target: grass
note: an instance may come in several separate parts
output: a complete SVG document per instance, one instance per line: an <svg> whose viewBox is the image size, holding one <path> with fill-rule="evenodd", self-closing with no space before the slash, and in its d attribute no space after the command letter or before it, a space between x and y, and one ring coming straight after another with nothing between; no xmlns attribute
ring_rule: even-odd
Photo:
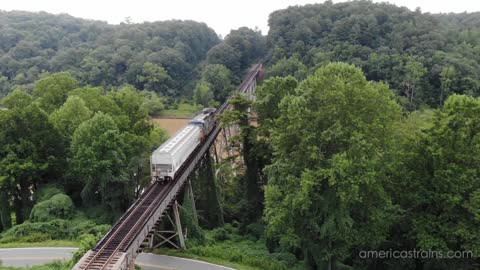
<svg viewBox="0 0 480 270"><path fill-rule="evenodd" d="M263 270L260 268L254 267L246 265L228 261L220 258L212 257L200 256L195 254L189 253L188 249L186 250L177 250L165 248L160 248L162 249L157 249L152 252L158 254L179 257L193 259L207 262L215 264L233 268L239 270Z"/></svg>
<svg viewBox="0 0 480 270"><path fill-rule="evenodd" d="M33 242L18 242L0 243L0 248L12 248L31 247L78 247L79 243L75 241L69 240L45 240L47 241Z"/></svg>
<svg viewBox="0 0 480 270"><path fill-rule="evenodd" d="M200 111L203 107L202 105L193 105L186 103L179 103L177 109L171 109L162 111L160 115L162 117L191 117L193 116Z"/></svg>

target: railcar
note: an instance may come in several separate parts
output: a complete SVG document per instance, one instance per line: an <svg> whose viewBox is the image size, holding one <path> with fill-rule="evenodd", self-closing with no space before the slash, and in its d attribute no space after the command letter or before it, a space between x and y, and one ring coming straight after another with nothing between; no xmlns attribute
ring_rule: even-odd
<svg viewBox="0 0 480 270"><path fill-rule="evenodd" d="M215 121L214 114L216 110L215 108L205 108L189 122L189 124L176 133L176 134L164 143L153 152L150 159L152 181L168 182L173 180L176 173L187 160L194 151L203 141L215 125Z"/></svg>

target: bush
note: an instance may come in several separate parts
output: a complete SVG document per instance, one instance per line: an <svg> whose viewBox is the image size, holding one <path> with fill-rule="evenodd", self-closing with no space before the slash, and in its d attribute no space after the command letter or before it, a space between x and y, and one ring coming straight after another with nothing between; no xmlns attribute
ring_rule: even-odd
<svg viewBox="0 0 480 270"><path fill-rule="evenodd" d="M282 262L289 267L294 267L297 262L297 260L294 254L286 252L283 252L279 253L274 253L270 255L271 258L280 262Z"/></svg>
<svg viewBox="0 0 480 270"><path fill-rule="evenodd" d="M48 184L49 185L45 185L38 189L34 194L34 201L38 203L43 201L48 200L54 196L58 194L64 194L64 192L58 187L57 186Z"/></svg>
<svg viewBox="0 0 480 270"><path fill-rule="evenodd" d="M256 241L257 240L260 239L264 234L264 225L260 222L255 222L257 223L253 223L246 226L246 231L247 235L250 235L254 237Z"/></svg>
<svg viewBox="0 0 480 270"><path fill-rule="evenodd" d="M82 239L83 236L87 234L97 237L101 237L107 233L111 226L106 224L98 225L95 222L83 219L77 219L68 221L66 220L56 219L48 222L27 222L15 226L3 233L3 235L0 239L0 243L21 242L37 242L49 240L57 240L66 239L75 240Z"/></svg>
<svg viewBox="0 0 480 270"><path fill-rule="evenodd" d="M83 234L87 234L97 236L102 236L106 234L111 227L110 225L105 224L101 225L97 225L95 222L88 220L80 220L82 221L73 222L72 226L69 230L69 238L75 239L80 238Z"/></svg>
<svg viewBox="0 0 480 270"><path fill-rule="evenodd" d="M238 229L234 227L230 224L226 224L225 226L218 228L215 229L210 232L210 236L216 241L223 241L232 239L233 237L238 235Z"/></svg>
<svg viewBox="0 0 480 270"><path fill-rule="evenodd" d="M227 241L222 243L206 246L198 246L190 248L187 252L206 257L217 258L250 266L268 270L283 270L288 268L284 264L270 257L266 249L261 243L257 243L250 241L243 241L239 242Z"/></svg>
<svg viewBox="0 0 480 270"><path fill-rule="evenodd" d="M17 242L32 242L48 240L53 239L65 239L68 234L68 222L64 220L57 219L49 222L34 222L36 223L27 222L13 227L3 233L3 237L0 239L0 243Z"/></svg>
<svg viewBox="0 0 480 270"><path fill-rule="evenodd" d="M49 221L55 219L67 219L72 217L74 212L74 206L72 200L67 195L61 194L57 194L47 200L37 203L33 208L30 215L30 221L35 222L40 222Z"/></svg>

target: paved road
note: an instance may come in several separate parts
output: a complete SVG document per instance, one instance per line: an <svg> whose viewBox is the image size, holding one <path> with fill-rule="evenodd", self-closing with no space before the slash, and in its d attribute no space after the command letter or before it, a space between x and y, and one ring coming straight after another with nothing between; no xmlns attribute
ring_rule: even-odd
<svg viewBox="0 0 480 270"><path fill-rule="evenodd" d="M140 253L135 263L141 267L145 270L233 270L233 268L226 267L212 264L200 261L182 258L146 253Z"/></svg>
<svg viewBox="0 0 480 270"><path fill-rule="evenodd" d="M0 249L0 265L7 266L12 266L19 267L43 264L56 260L69 260L77 249L75 248L43 248L16 248ZM136 263L145 270L234 270L231 268L194 260L147 253L141 253L137 258Z"/></svg>
<svg viewBox="0 0 480 270"><path fill-rule="evenodd" d="M0 259L1 265L6 266L12 266L19 267L30 266L34 265L43 264L56 260L69 260L77 249L78 248L8 248L4 249L0 249Z"/></svg>

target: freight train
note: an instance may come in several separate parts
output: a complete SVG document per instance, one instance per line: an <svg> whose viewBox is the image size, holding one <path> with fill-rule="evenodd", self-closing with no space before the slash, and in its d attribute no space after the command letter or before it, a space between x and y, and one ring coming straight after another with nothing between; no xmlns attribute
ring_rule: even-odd
<svg viewBox="0 0 480 270"><path fill-rule="evenodd" d="M150 160L152 181L168 182L173 180L178 171L194 151L203 141L207 136L215 125L215 108L204 108L202 112L193 118L189 123L189 124L179 131L172 137L155 150L151 156Z"/></svg>

